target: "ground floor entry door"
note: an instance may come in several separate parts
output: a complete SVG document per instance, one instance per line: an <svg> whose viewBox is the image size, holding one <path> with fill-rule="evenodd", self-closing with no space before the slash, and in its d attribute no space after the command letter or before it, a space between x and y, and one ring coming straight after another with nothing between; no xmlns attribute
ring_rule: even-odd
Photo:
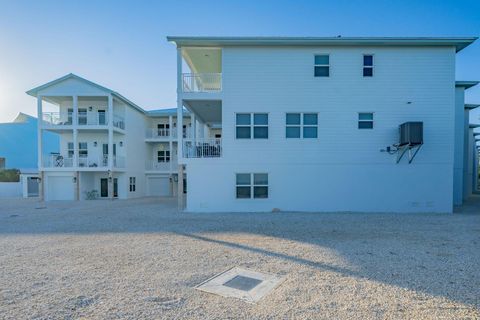
<svg viewBox="0 0 480 320"><path fill-rule="evenodd" d="M108 179L106 178L101 178L100 181L100 196L103 197L108 197ZM115 178L113 180L113 193L114 197L118 197L118 180L119 179Z"/></svg>

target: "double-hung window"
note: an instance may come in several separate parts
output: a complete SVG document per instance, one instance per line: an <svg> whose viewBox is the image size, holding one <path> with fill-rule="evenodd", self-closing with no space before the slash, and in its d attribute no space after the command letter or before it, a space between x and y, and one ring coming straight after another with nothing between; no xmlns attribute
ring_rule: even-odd
<svg viewBox="0 0 480 320"><path fill-rule="evenodd" d="M160 162L170 162L170 151L168 150L159 150L157 153L157 161Z"/></svg>
<svg viewBox="0 0 480 320"><path fill-rule="evenodd" d="M252 198L257 199L264 199L268 198L268 173L236 173L236 199L250 199Z"/></svg>
<svg viewBox="0 0 480 320"><path fill-rule="evenodd" d="M286 138L318 138L318 113L286 113Z"/></svg>
<svg viewBox="0 0 480 320"><path fill-rule="evenodd" d="M251 139L253 136L253 139L268 139L268 113L236 113L236 139Z"/></svg>
<svg viewBox="0 0 480 320"><path fill-rule="evenodd" d="M366 54L364 55L363 56L363 77L373 77L373 62L374 56L370 54Z"/></svg>
<svg viewBox="0 0 480 320"><path fill-rule="evenodd" d="M369 112L358 113L358 128L361 129L373 129L373 113Z"/></svg>
<svg viewBox="0 0 480 320"><path fill-rule="evenodd" d="M67 147L67 152L68 158L73 158L74 154L74 146L73 142L68 142Z"/></svg>
<svg viewBox="0 0 480 320"><path fill-rule="evenodd" d="M88 157L88 147L87 142L79 142L79 157L85 158Z"/></svg>
<svg viewBox="0 0 480 320"><path fill-rule="evenodd" d="M330 72L329 71L329 55L327 54L324 54L320 55L315 55L314 58L314 76L317 77L329 77Z"/></svg>
<svg viewBox="0 0 480 320"><path fill-rule="evenodd" d="M136 190L136 177L130 177L129 180L129 191L131 192L135 192Z"/></svg>
<svg viewBox="0 0 480 320"><path fill-rule="evenodd" d="M157 135L160 137L165 137L169 136L169 124L157 124Z"/></svg>
<svg viewBox="0 0 480 320"><path fill-rule="evenodd" d="M85 108L79 108L78 111L78 124L81 125L86 125L87 123L87 109Z"/></svg>

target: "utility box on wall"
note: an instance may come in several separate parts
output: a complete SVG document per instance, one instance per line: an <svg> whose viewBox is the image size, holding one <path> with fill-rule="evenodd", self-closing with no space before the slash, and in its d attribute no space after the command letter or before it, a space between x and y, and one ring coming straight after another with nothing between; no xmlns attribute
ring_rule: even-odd
<svg viewBox="0 0 480 320"><path fill-rule="evenodd" d="M407 145L419 145L423 144L423 122L407 122L400 125L400 139L399 144L400 146Z"/></svg>

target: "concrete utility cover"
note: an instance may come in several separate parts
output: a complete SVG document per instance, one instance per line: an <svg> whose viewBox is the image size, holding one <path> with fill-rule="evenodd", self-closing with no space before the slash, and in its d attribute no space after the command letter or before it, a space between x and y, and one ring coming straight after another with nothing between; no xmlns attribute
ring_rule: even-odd
<svg viewBox="0 0 480 320"><path fill-rule="evenodd" d="M219 295L226 297L231 297L241 299L247 302L253 303L257 302L283 282L284 278L275 275L257 272L255 271L234 267L207 280L196 287L198 290Z"/></svg>

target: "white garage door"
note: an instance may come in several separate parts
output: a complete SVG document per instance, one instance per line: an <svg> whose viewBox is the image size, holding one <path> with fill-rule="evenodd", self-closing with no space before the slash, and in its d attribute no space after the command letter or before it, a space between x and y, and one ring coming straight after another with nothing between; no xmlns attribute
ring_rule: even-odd
<svg viewBox="0 0 480 320"><path fill-rule="evenodd" d="M149 196L170 196L170 181L168 177L149 177L148 180L148 192Z"/></svg>
<svg viewBox="0 0 480 320"><path fill-rule="evenodd" d="M47 178L47 188L46 200L74 200L74 184L71 176L51 176Z"/></svg>

